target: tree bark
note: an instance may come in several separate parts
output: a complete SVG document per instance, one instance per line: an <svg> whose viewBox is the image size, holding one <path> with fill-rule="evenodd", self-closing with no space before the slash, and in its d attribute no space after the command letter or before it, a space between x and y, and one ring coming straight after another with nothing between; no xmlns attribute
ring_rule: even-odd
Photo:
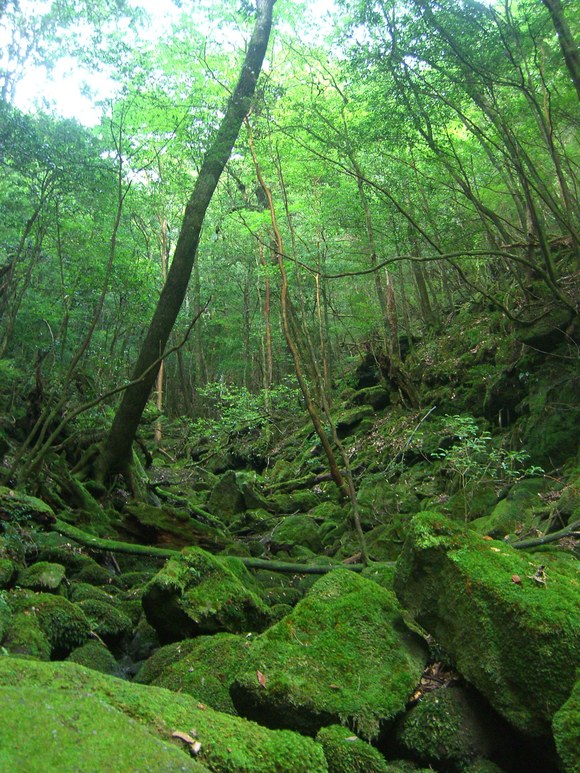
<svg viewBox="0 0 580 773"><path fill-rule="evenodd" d="M191 196L188 202L170 270L132 374L132 380L139 381L125 392L102 451L100 475L105 477L118 472L126 472L130 463L132 445L139 422L157 376L158 367L150 367L163 353L185 296L195 259L205 215L223 170L228 160L243 121L249 109L268 44L272 21L272 13L275 0L256 0L257 15L255 25L245 57L239 79L214 140L206 153Z"/></svg>
<svg viewBox="0 0 580 773"><path fill-rule="evenodd" d="M580 100L580 55L572 33L565 17L563 8L560 0L541 0L549 12L556 31L564 59Z"/></svg>

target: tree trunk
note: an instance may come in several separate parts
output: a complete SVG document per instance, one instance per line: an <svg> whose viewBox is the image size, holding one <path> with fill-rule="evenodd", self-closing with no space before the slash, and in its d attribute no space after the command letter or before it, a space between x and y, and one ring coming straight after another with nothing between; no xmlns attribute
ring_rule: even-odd
<svg viewBox="0 0 580 773"><path fill-rule="evenodd" d="M562 3L558 0L541 0L549 12L556 31L565 62L577 92L579 100L580 98L580 57L577 46L563 11Z"/></svg>
<svg viewBox="0 0 580 773"><path fill-rule="evenodd" d="M185 296L195 259L205 214L238 135L242 123L248 111L266 51L272 22L272 13L275 0L256 0L257 13L255 25L247 50L239 79L214 140L206 153L191 196L187 204L171 267L131 377L139 382L126 390L103 448L100 473L104 477L119 472L125 472L130 464L132 445L139 422L156 378L159 366L156 362L164 350Z"/></svg>

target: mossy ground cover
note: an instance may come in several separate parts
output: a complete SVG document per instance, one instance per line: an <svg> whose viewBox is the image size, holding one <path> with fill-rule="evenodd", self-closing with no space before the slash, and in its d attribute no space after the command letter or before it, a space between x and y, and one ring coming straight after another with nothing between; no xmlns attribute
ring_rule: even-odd
<svg viewBox="0 0 580 773"><path fill-rule="evenodd" d="M1 735L10 734L12 749L17 750L22 764L5 770L43 771L49 769L62 771L115 769L125 771L196 770L187 750L172 735L177 731L195 737L201 745L197 761L211 770L235 773L295 773L299 771L322 773L327 769L322 747L312 740L288 731L272 731L240 718L218 713L189 696L176 694L164 689L128 683L70 663L41 663L2 656L0 660L0 694L13 704L19 695L23 695L17 722L3 711L0 716ZM42 729L44 744L39 744L39 736L34 726L30 726L35 701L43 700ZM154 756L149 762L138 753L141 747L146 750L158 748L175 767L156 765ZM49 753L59 760L58 754L71 754L72 764L65 756L60 765L48 766ZM58 740L61 725L65 727L57 749L52 739L54 729ZM118 755L126 753L125 764L116 764L116 745ZM51 696L55 696L56 718L51 718ZM45 767L27 767L28 758L34 763L37 758ZM2 747L7 761L12 762L9 751ZM177 751L172 757L167 751L168 747ZM109 756L107 764L102 764L106 752ZM75 738L82 748L75 748ZM74 716L79 716L76 728ZM109 713L113 720L107 723Z"/></svg>
<svg viewBox="0 0 580 773"><path fill-rule="evenodd" d="M314 735L322 725L346 722L367 738L376 736L384 723L388 723L405 708L406 702L417 682L424 664L423 656L406 637L397 602L391 592L346 570L335 570L317 581L308 594L290 614L257 638L250 648L244 669L232 687L234 702L240 712L273 727L292 727Z"/></svg>
<svg viewBox="0 0 580 773"><path fill-rule="evenodd" d="M577 614L580 597L577 574L568 561L550 560L518 551L503 543L484 539L435 513L421 513L414 519L398 565L395 587L401 602L453 657L459 671L483 693L494 707L519 730L534 735L548 734L552 717L569 695L574 683L574 672L580 641L580 629Z"/></svg>

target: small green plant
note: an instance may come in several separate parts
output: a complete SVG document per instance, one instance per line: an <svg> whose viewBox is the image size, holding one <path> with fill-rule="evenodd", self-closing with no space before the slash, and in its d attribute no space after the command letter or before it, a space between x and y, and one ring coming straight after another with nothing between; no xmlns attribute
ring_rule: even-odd
<svg viewBox="0 0 580 773"><path fill-rule="evenodd" d="M480 429L473 417L457 415L453 416L446 415L446 433L456 439L450 448L440 448L431 454L434 459L440 460L442 469L454 475L458 482L459 490L464 493L465 513L467 519L468 501L466 491L469 486L486 482L504 484L524 478L543 474L544 470L538 466L533 465L525 467L530 457L526 450L514 451L495 446L491 435L487 430Z"/></svg>

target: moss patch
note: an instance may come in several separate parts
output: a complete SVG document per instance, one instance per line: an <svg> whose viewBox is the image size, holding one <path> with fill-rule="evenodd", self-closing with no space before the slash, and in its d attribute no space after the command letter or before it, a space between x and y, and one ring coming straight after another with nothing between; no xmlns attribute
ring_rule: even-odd
<svg viewBox="0 0 580 773"><path fill-rule="evenodd" d="M67 660L97 671L101 673L113 675L117 673L118 669L116 660L107 648L97 641L89 641L80 647L74 649L67 658Z"/></svg>
<svg viewBox="0 0 580 773"><path fill-rule="evenodd" d="M328 765L329 773L388 773L391 769L379 751L366 742L353 735L352 731L339 725L334 725L320 729L315 739L322 744Z"/></svg>
<svg viewBox="0 0 580 773"><path fill-rule="evenodd" d="M210 637L204 636L185 642L169 645L160 649L142 668L137 677L137 681L150 684L191 695L219 711L235 715L237 712L230 696L229 688L242 668L250 643L245 637L228 634L216 634Z"/></svg>
<svg viewBox="0 0 580 773"><path fill-rule="evenodd" d="M553 721L553 732L557 750L564 766L565 773L580 773L580 682L578 680L570 697L556 714Z"/></svg>
<svg viewBox="0 0 580 773"><path fill-rule="evenodd" d="M3 705L13 705L13 699L20 695L31 696L23 703L16 722L6 716L13 712L1 712L0 725L3 734L11 737L10 750L3 746L1 754L13 754L21 748L24 760L39 759L38 773L48 769L63 771L112 769L128 771L163 770L198 770L184 745L172 738L172 732L179 731L195 735L201 746L197 761L211 769L233 773L295 773L299 771L323 773L327 768L321 745L288 731L273 732L238 717L228 716L199 705L195 699L159 688L133 684L95 672L72 663L40 663L14 658L0 658L0 681ZM147 751L156 747L150 739L157 741L160 755L170 744L179 756L166 756L170 763L156 762L160 756L142 759L139 749ZM74 761L69 766L49 763L52 755L70 753ZM31 715L40 720L43 736L29 730ZM35 712L35 701L49 701L41 716ZM63 698L57 702L53 720L48 707L53 696ZM13 764L8 770L35 770L25 764ZM83 719L81 730L75 730L76 714ZM119 760L126 750L135 754L135 758ZM56 745L50 741L53 729L60 740ZM115 719L112 723L106 721L107 712ZM82 745L83 757L78 757L78 745ZM90 716L95 717L95 725L87 724ZM108 757L97 756L104 747ZM41 742L45 738L46 732L47 752ZM59 732L65 725L70 731Z"/></svg>
<svg viewBox="0 0 580 773"><path fill-rule="evenodd" d="M293 612L256 639L250 648L244 669L232 687L232 696L239 711L272 727L291 727L313 735L324 725L346 722L367 738L377 736L382 723L389 721L404 709L407 699L417 682L423 666L423 658L406 637L395 596L387 590L346 570L338 569L319 579Z"/></svg>
<svg viewBox="0 0 580 773"><path fill-rule="evenodd" d="M56 590L61 584L65 576L65 567L60 564L42 561L36 563L20 572L18 578L18 583L21 587L36 590Z"/></svg>

